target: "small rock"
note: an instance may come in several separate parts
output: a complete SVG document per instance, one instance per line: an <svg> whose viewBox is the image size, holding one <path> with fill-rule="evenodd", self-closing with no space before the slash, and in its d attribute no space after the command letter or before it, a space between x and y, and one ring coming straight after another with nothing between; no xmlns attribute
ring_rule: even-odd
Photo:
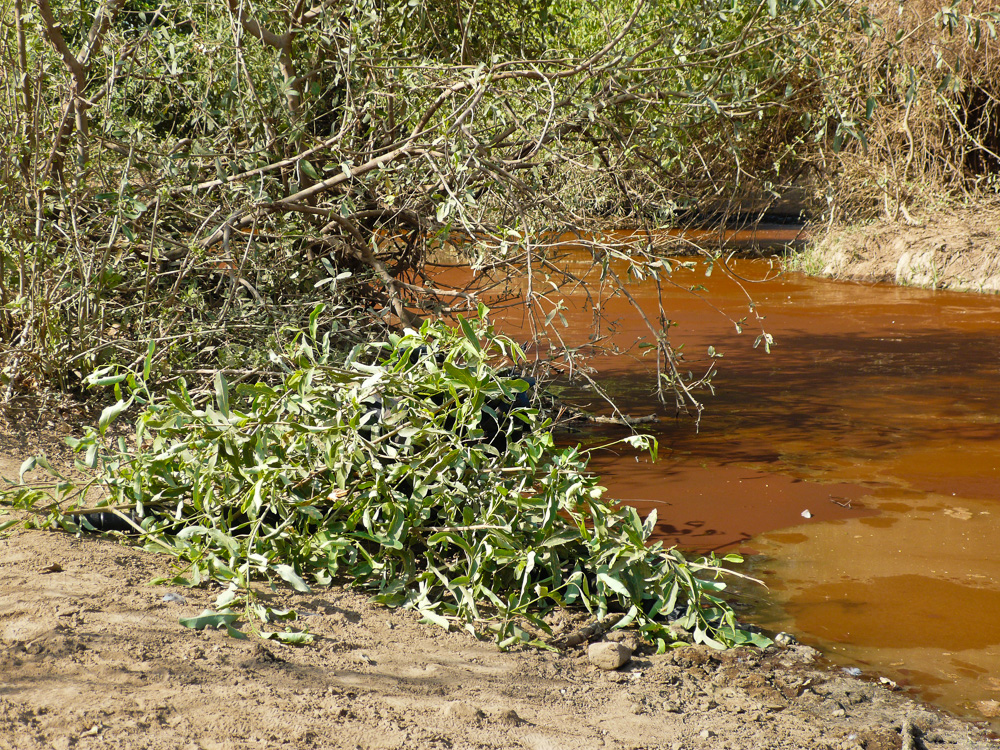
<svg viewBox="0 0 1000 750"><path fill-rule="evenodd" d="M820 652L813 648L805 645L798 644L787 647L782 656L782 663L788 666L796 664L807 664L815 661L820 657Z"/></svg>
<svg viewBox="0 0 1000 750"><path fill-rule="evenodd" d="M181 595L173 592L169 592L163 596L162 601L165 603L171 603L186 604L186 599Z"/></svg>
<svg viewBox="0 0 1000 750"><path fill-rule="evenodd" d="M837 708L831 712L831 716L836 717L843 717L847 714L843 708Z"/></svg>
<svg viewBox="0 0 1000 750"><path fill-rule="evenodd" d="M700 731L700 737L704 739L708 739L716 736L716 733L714 731L707 729Z"/></svg>
<svg viewBox="0 0 1000 750"><path fill-rule="evenodd" d="M605 641L621 643L626 646L634 653L639 648L639 639L635 633L618 630L609 632L605 636Z"/></svg>
<svg viewBox="0 0 1000 750"><path fill-rule="evenodd" d="M1000 703L996 700L982 700L976 702L975 705L978 711L984 716L988 718L995 718L1000 716Z"/></svg>
<svg viewBox="0 0 1000 750"><path fill-rule="evenodd" d="M461 701L453 701L446 704L442 710L443 715L447 717L454 718L473 723L477 723L486 716L481 710L476 707Z"/></svg>
<svg viewBox="0 0 1000 750"><path fill-rule="evenodd" d="M599 668L607 671L616 670L625 664L631 659L632 651L622 643L604 641L591 644L587 651L587 656L590 663Z"/></svg>
<svg viewBox="0 0 1000 750"><path fill-rule="evenodd" d="M797 644L797 639L793 634L786 632L779 632L774 638L774 643L781 648L785 648Z"/></svg>
<svg viewBox="0 0 1000 750"><path fill-rule="evenodd" d="M519 726L527 723L512 709L505 709L507 710L502 710L496 714L493 720L497 723L510 726Z"/></svg>

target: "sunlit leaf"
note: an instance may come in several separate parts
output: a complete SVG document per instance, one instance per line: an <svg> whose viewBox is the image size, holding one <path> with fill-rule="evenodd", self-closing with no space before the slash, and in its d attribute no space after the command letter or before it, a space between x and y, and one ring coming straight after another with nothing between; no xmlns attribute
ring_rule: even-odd
<svg viewBox="0 0 1000 750"><path fill-rule="evenodd" d="M279 576L291 585L296 590L305 593L311 593L311 589L305 581L295 570L291 565L282 564L274 567Z"/></svg>
<svg viewBox="0 0 1000 750"><path fill-rule="evenodd" d="M225 612L214 612L206 608L201 614L193 617L185 618L180 618L179 622L182 626L196 630L200 630L208 627L217 629L230 626L239 619L239 615L235 613Z"/></svg>
<svg viewBox="0 0 1000 750"><path fill-rule="evenodd" d="M99 420L99 431L101 435L104 435L110 425L130 404L131 400L127 402L120 400L114 404L107 407L103 410Z"/></svg>
<svg viewBox="0 0 1000 750"><path fill-rule="evenodd" d="M307 645L313 643L315 639L314 635L306 631L296 631L286 630L288 631L269 632L261 631L260 637L266 640L274 640L291 645Z"/></svg>

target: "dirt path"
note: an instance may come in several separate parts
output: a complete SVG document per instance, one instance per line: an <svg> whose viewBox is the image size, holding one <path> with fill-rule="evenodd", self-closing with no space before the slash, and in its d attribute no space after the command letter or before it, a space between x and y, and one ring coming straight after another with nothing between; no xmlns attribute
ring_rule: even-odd
<svg viewBox="0 0 1000 750"><path fill-rule="evenodd" d="M276 600L301 612L318 641L312 647L294 648L256 639L236 640L218 631L191 631L177 621L211 606L218 591L147 585L151 579L169 573L169 560L108 539L20 529L0 540L0 749L78 748L240 750L244 748L705 748L995 748L978 728L913 703L887 688L814 667L815 652L805 647L719 653L689 646L660 656L641 648L621 670L605 673L590 665L582 648L564 653L499 652L494 645L419 623L413 613L373 607L364 596L338 588L306 595L278 591ZM0 461L0 474L15 475L20 458ZM169 593L184 601L164 601Z"/></svg>

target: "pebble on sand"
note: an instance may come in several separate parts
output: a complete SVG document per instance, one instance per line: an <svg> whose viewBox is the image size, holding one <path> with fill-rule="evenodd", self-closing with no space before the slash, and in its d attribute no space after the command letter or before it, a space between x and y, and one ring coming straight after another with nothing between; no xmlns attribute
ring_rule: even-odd
<svg viewBox="0 0 1000 750"><path fill-rule="evenodd" d="M632 650L622 643L610 642L599 642L591 644L588 648L587 655L589 662L600 669L609 671L618 669L629 661L632 655Z"/></svg>

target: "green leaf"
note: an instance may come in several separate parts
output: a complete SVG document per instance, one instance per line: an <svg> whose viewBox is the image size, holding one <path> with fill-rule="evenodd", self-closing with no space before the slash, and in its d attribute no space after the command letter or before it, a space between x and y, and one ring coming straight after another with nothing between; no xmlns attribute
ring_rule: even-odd
<svg viewBox="0 0 1000 750"><path fill-rule="evenodd" d="M271 607L262 607L261 618L265 622L286 621L292 621L298 618L297 612L293 609L275 609Z"/></svg>
<svg viewBox="0 0 1000 750"><path fill-rule="evenodd" d="M219 529L212 528L207 530L209 537L218 545L228 551L231 556L235 557L239 555L239 544L232 536Z"/></svg>
<svg viewBox="0 0 1000 750"><path fill-rule="evenodd" d="M266 640L274 640L291 645L307 645L313 643L315 639L314 635L306 631L295 631L288 630L276 632L261 632L260 637Z"/></svg>
<svg viewBox="0 0 1000 750"><path fill-rule="evenodd" d="M647 539L651 536L656 529L656 520L657 522L656 508L653 508L649 513L642 525L642 529L643 537Z"/></svg>
<svg viewBox="0 0 1000 750"><path fill-rule="evenodd" d="M24 475L34 469L38 463L37 458L35 457L30 457L21 464L19 471L19 481L22 485L24 481Z"/></svg>
<svg viewBox="0 0 1000 750"><path fill-rule="evenodd" d="M0 522L0 534L7 529L22 522L20 519L15 518Z"/></svg>
<svg viewBox="0 0 1000 750"><path fill-rule="evenodd" d="M445 371L450 378L459 382L469 388L474 389L478 386L478 382L471 372L467 368L458 366L450 362L446 361L444 365Z"/></svg>
<svg viewBox="0 0 1000 750"><path fill-rule="evenodd" d="M309 328L310 334L313 340L318 339L318 322L321 315L326 310L326 305L321 303L316 305L311 312L309 318Z"/></svg>
<svg viewBox="0 0 1000 750"><path fill-rule="evenodd" d="M155 342L152 338L148 343L147 348L147 353L144 361L142 377L143 381L148 381L149 379L155 348Z"/></svg>
<svg viewBox="0 0 1000 750"><path fill-rule="evenodd" d="M215 608L223 609L227 608L236 600L238 593L237 588L235 584L231 584L228 589L218 596L214 604Z"/></svg>
<svg viewBox="0 0 1000 750"><path fill-rule="evenodd" d="M246 634L238 630L228 623L226 626L227 634L228 636L233 638L242 640L247 638Z"/></svg>
<svg viewBox="0 0 1000 750"><path fill-rule="evenodd" d="M866 106L865 119L871 120L873 114L876 107L876 101L874 96L869 96L866 102Z"/></svg>
<svg viewBox="0 0 1000 750"><path fill-rule="evenodd" d="M459 315L458 318L463 334L468 341L473 345L477 353L482 353L482 347L476 335L468 321L463 316Z"/></svg>
<svg viewBox="0 0 1000 750"><path fill-rule="evenodd" d="M631 598L631 594L625 585L619 580L603 572L599 572L597 575L597 579L615 592L626 598Z"/></svg>
<svg viewBox="0 0 1000 750"><path fill-rule="evenodd" d="M229 420L229 390L227 380L222 372L218 371L215 375L215 391L217 403L220 411L225 418Z"/></svg>
<svg viewBox="0 0 1000 750"><path fill-rule="evenodd" d="M89 386L94 387L113 385L118 384L127 379L128 373L112 375L110 376L104 376L91 379L88 378L87 382Z"/></svg>
<svg viewBox="0 0 1000 750"><path fill-rule="evenodd" d="M166 396L169 403L182 414L190 416L193 412L192 407L193 405L186 393L182 394L179 394L173 391L169 391Z"/></svg>
<svg viewBox="0 0 1000 750"><path fill-rule="evenodd" d="M428 623L435 624L445 629L450 628L450 621L446 618L428 609L419 609L419 612L422 617L422 621L426 621Z"/></svg>
<svg viewBox="0 0 1000 750"><path fill-rule="evenodd" d="M623 629L631 625L639 613L639 609L634 604L622 619L615 624L613 629L618 630Z"/></svg>
<svg viewBox="0 0 1000 750"><path fill-rule="evenodd" d="M844 136L844 132L842 129L838 129L836 133L832 142L831 147L834 153L839 153L842 149Z"/></svg>
<svg viewBox="0 0 1000 750"><path fill-rule="evenodd" d="M103 436L112 422L131 404L132 398L127 401L119 400L114 404L107 407L103 410L99 420L99 433Z"/></svg>
<svg viewBox="0 0 1000 750"><path fill-rule="evenodd" d="M275 569L279 576L292 586L296 590L303 593L311 593L311 589L305 581L295 570L292 566L286 564L276 565Z"/></svg>
<svg viewBox="0 0 1000 750"><path fill-rule="evenodd" d="M696 644L705 644L716 650L724 650L725 646L722 642L713 638L699 625L695 630L693 636Z"/></svg>
<svg viewBox="0 0 1000 750"><path fill-rule="evenodd" d="M239 614L228 612L221 612L217 613L205 608L200 615L188 618L180 618L179 623L185 627L197 630L201 630L207 627L215 628L217 629L230 626L239 619Z"/></svg>
<svg viewBox="0 0 1000 750"><path fill-rule="evenodd" d="M320 174L310 162L305 159L300 159L299 164L306 175L313 180L318 180L322 179Z"/></svg>

